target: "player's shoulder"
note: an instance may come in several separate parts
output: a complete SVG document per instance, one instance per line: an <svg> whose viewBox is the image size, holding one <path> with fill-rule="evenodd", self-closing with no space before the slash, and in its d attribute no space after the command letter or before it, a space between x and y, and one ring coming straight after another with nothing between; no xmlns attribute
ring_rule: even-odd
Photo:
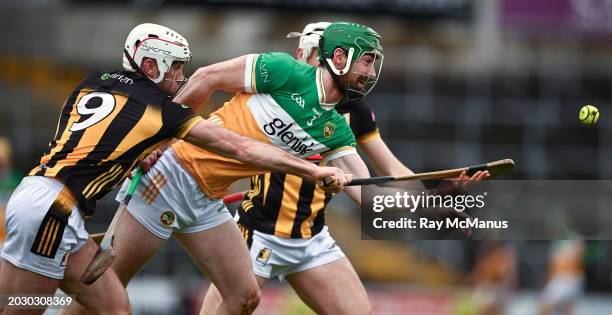
<svg viewBox="0 0 612 315"><path fill-rule="evenodd" d="M292 56L287 53L283 52L266 52L258 54L258 60L263 64L271 64L277 66L288 65L292 66L298 63Z"/></svg>
<svg viewBox="0 0 612 315"><path fill-rule="evenodd" d="M372 116L372 110L368 104L362 99L357 100L352 100L346 101L338 105L335 109L341 114L349 113L352 115L365 115Z"/></svg>
<svg viewBox="0 0 612 315"><path fill-rule="evenodd" d="M267 52L259 55L259 60L261 68L282 73L294 79L298 79L305 76L314 75L316 68L312 66L297 60L289 54L284 52Z"/></svg>
<svg viewBox="0 0 612 315"><path fill-rule="evenodd" d="M96 72L91 74L81 83L80 87L100 91L106 91L110 93L116 93L124 95L131 99L144 104L162 104L170 100L170 94L162 90L150 80L133 72L118 70L120 71Z"/></svg>

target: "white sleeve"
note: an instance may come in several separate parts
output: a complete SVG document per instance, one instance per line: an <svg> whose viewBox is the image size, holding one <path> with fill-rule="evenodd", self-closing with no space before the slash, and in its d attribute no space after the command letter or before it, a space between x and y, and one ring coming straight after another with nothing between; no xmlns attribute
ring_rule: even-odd
<svg viewBox="0 0 612 315"><path fill-rule="evenodd" d="M245 70L244 85L245 91L248 93L252 93L252 94L257 92L255 86L255 79L254 75L256 62L258 54L249 54L248 56L247 54L246 66Z"/></svg>

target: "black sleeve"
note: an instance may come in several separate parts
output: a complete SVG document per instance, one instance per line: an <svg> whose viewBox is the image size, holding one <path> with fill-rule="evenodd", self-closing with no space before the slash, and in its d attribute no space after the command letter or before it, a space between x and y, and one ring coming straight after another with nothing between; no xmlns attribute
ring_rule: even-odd
<svg viewBox="0 0 612 315"><path fill-rule="evenodd" d="M193 126L203 118L194 112L191 107L170 101L165 101L162 107L162 118L165 131L169 133L170 136L181 139L186 135Z"/></svg>
<svg viewBox="0 0 612 315"><path fill-rule="evenodd" d="M378 131L377 125L375 119L375 115L366 103L362 100L358 100L356 101L351 101L343 104L337 108L338 112L344 116L348 115L350 127L357 140Z"/></svg>

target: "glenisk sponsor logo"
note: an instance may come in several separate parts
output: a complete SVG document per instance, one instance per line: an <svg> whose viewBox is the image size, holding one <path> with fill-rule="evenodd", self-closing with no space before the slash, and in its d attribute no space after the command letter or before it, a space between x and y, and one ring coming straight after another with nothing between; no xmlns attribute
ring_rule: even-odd
<svg viewBox="0 0 612 315"><path fill-rule="evenodd" d="M291 150L303 156L312 151L313 151L312 147L315 143L311 141L309 144L305 143L310 137L305 137L301 139L291 131L289 131L295 124L294 122L287 124L282 120L278 118L274 118L271 122L263 126L265 133L271 136L275 136L279 139L285 144L291 148Z"/></svg>

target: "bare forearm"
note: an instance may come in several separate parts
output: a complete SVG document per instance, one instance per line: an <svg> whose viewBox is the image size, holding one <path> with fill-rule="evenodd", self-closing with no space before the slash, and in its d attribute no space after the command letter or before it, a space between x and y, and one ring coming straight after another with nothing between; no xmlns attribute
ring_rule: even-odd
<svg viewBox="0 0 612 315"><path fill-rule="evenodd" d="M203 104L208 100L214 91L213 88L214 84L212 76L208 75L209 70L205 67L198 69L192 76L180 93L175 96L174 101L178 103L187 105L191 107L196 111L200 109Z"/></svg>
<svg viewBox="0 0 612 315"><path fill-rule="evenodd" d="M396 158L393 156L386 161L381 161L373 159L371 161L372 166L374 170L378 176L405 176L415 174L411 170L404 165Z"/></svg>
<svg viewBox="0 0 612 315"><path fill-rule="evenodd" d="M310 180L314 180L314 173L317 167L313 164L299 159L280 149L268 144L245 137L207 121L203 121L194 127L185 138L186 141L221 155L247 163L252 164L267 170L276 171L294 174Z"/></svg>
<svg viewBox="0 0 612 315"><path fill-rule="evenodd" d="M254 141L249 139L249 143L242 154L242 158L247 162L258 166L267 169L277 172L290 173L312 181L314 181L313 172L316 167L315 165L295 157L282 150L258 141Z"/></svg>
<svg viewBox="0 0 612 315"><path fill-rule="evenodd" d="M383 140L379 138L377 138L366 143L360 144L362 150L368 158L378 176L400 176L411 175L414 173L400 161L395 156L391 151Z"/></svg>
<svg viewBox="0 0 612 315"><path fill-rule="evenodd" d="M363 161L360 156L355 154L356 155L350 155L335 159L330 162L331 165L343 169L345 173L349 173L353 175L354 178L365 178L370 177L367 167ZM361 205L361 186L345 186L344 189L345 193L359 206Z"/></svg>
<svg viewBox="0 0 612 315"><path fill-rule="evenodd" d="M180 93L174 98L175 102L187 105L197 110L208 100L214 91L218 90L232 93L244 91L244 76L247 56L243 56L204 67L199 68L192 76Z"/></svg>

